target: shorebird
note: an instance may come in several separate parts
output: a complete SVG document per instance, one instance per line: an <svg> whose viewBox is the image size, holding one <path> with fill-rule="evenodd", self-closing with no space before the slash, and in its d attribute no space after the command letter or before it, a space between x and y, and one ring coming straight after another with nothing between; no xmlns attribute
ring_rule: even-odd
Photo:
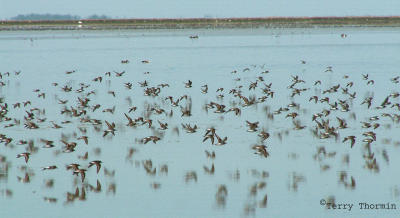
<svg viewBox="0 0 400 218"><path fill-rule="evenodd" d="M100 82L101 83L103 78L100 76L95 78L91 81Z"/></svg>
<svg viewBox="0 0 400 218"><path fill-rule="evenodd" d="M111 124L107 121L105 121L107 125L108 129L104 130L104 132L103 137L104 137L109 133L113 134L114 135L115 135L115 131L116 131L115 127L115 123L113 121Z"/></svg>
<svg viewBox="0 0 400 218"><path fill-rule="evenodd" d="M208 85L206 84L207 85L203 85L201 91L204 95L205 94L208 92Z"/></svg>
<svg viewBox="0 0 400 218"><path fill-rule="evenodd" d="M216 145L225 145L227 141L228 138L227 137L221 138L216 134L215 133L215 138L216 136L218 143L217 141Z"/></svg>
<svg viewBox="0 0 400 218"><path fill-rule="evenodd" d="M160 126L159 130L160 128L160 130L164 130L168 129L168 123L163 123L158 120L158 122Z"/></svg>
<svg viewBox="0 0 400 218"><path fill-rule="evenodd" d="M108 91L107 93L112 95L114 98L116 96L114 91Z"/></svg>
<svg viewBox="0 0 400 218"><path fill-rule="evenodd" d="M264 145L255 145L251 147L253 148L251 149L256 150L255 154L259 154L265 157L268 157L269 156L269 152L267 151L267 147Z"/></svg>
<svg viewBox="0 0 400 218"><path fill-rule="evenodd" d="M52 170L57 169L57 166L53 165L45 167L42 167L42 170Z"/></svg>
<svg viewBox="0 0 400 218"><path fill-rule="evenodd" d="M171 103L172 106L175 107L179 106L180 99L178 99L175 101L174 101L172 96L167 96L169 97L165 98L165 100L169 99Z"/></svg>
<svg viewBox="0 0 400 218"><path fill-rule="evenodd" d="M287 113L286 118L291 117L293 119L297 117L298 115L298 113L294 112L288 114Z"/></svg>
<svg viewBox="0 0 400 218"><path fill-rule="evenodd" d="M53 141L44 139L40 139L41 143L42 142L46 144L42 147L46 148L49 148L54 147Z"/></svg>
<svg viewBox="0 0 400 218"><path fill-rule="evenodd" d="M68 170L72 170L75 171L79 170L79 166L81 165L74 163L72 163L66 166L67 171Z"/></svg>
<svg viewBox="0 0 400 218"><path fill-rule="evenodd" d="M204 136L203 141L204 142L208 139L210 139L213 145L214 143L214 138L215 134L208 134Z"/></svg>
<svg viewBox="0 0 400 218"><path fill-rule="evenodd" d="M80 174L81 176L81 178L82 184L84 180L86 175L86 169L77 169L79 170L75 170L73 173L73 175L77 175Z"/></svg>
<svg viewBox="0 0 400 218"><path fill-rule="evenodd" d="M223 109L227 106L220 104L214 103L214 104L217 109L213 112L216 113L224 113L225 111L225 109Z"/></svg>
<svg viewBox="0 0 400 218"><path fill-rule="evenodd" d="M191 80L187 80L189 81L185 83L185 88L191 88L192 86L192 81Z"/></svg>
<svg viewBox="0 0 400 218"><path fill-rule="evenodd" d="M112 114L114 114L115 108L115 106L111 107L113 108L107 108L102 111L103 113L108 112Z"/></svg>
<svg viewBox="0 0 400 218"><path fill-rule="evenodd" d="M131 107L130 106L128 113L131 113L132 111L136 111L137 107L135 106Z"/></svg>
<svg viewBox="0 0 400 218"><path fill-rule="evenodd" d="M128 119L128 123L125 125L128 126L132 127L137 125L136 121L135 121L129 116L125 113L124 114L127 119Z"/></svg>
<svg viewBox="0 0 400 218"><path fill-rule="evenodd" d="M126 71L119 72L115 72L114 70L114 72L116 75L116 77L121 77L125 72Z"/></svg>
<svg viewBox="0 0 400 218"><path fill-rule="evenodd" d="M263 142L264 141L270 137L270 134L267 132L263 130L258 134L259 138L260 136Z"/></svg>
<svg viewBox="0 0 400 218"><path fill-rule="evenodd" d="M170 87L170 85L166 83L162 83L158 85L158 87L165 88L166 87Z"/></svg>
<svg viewBox="0 0 400 218"><path fill-rule="evenodd" d="M367 136L372 137L373 140L376 141L376 133L371 131L367 131L369 132L365 132L364 131L363 136L369 137Z"/></svg>
<svg viewBox="0 0 400 218"><path fill-rule="evenodd" d="M157 144L155 143L161 139L161 138L157 136L149 136L144 138L143 137L142 141L145 145L146 144L150 141L151 141L155 144Z"/></svg>
<svg viewBox="0 0 400 218"><path fill-rule="evenodd" d="M197 125L194 125L193 127L189 124L181 124L183 129L185 129L187 133L192 133L196 132L197 128Z"/></svg>
<svg viewBox="0 0 400 218"><path fill-rule="evenodd" d="M352 141L351 142L351 148L354 146L355 142L356 136L348 136L344 138L342 142L344 142L348 140Z"/></svg>
<svg viewBox="0 0 400 218"><path fill-rule="evenodd" d="M234 108L231 108L227 111L225 112L227 113L232 111L235 112L235 115L240 115L241 113L241 112L240 108L236 107L232 107Z"/></svg>
<svg viewBox="0 0 400 218"><path fill-rule="evenodd" d="M339 123L339 127L337 128L342 129L343 129L347 128L347 124L345 120L338 117L336 117Z"/></svg>
<svg viewBox="0 0 400 218"><path fill-rule="evenodd" d="M249 129L246 131L250 132L254 132L257 131L258 126L259 122L258 121L253 123L250 122L246 120L247 126L249 126Z"/></svg>
<svg viewBox="0 0 400 218"><path fill-rule="evenodd" d="M23 153L17 154L16 158L17 156L17 158L24 157L26 164L28 162L30 154L29 152L25 152Z"/></svg>
<svg viewBox="0 0 400 218"><path fill-rule="evenodd" d="M72 152L74 151L76 146L77 146L77 143L75 142L67 142L63 140L60 141L64 144L65 144L65 150L63 151L68 152Z"/></svg>
<svg viewBox="0 0 400 218"><path fill-rule="evenodd" d="M89 168L94 165L96 165L97 171L97 175L99 173L101 166L102 161L98 160L93 161L89 162L89 164L88 168Z"/></svg>
<svg viewBox="0 0 400 218"><path fill-rule="evenodd" d="M148 124L148 128L151 128L152 124L152 120L150 119L145 119L142 124L143 125L147 123Z"/></svg>
<svg viewBox="0 0 400 218"><path fill-rule="evenodd" d="M316 104L318 101L318 96L313 96L311 97L310 97L309 101L315 100L314 101Z"/></svg>

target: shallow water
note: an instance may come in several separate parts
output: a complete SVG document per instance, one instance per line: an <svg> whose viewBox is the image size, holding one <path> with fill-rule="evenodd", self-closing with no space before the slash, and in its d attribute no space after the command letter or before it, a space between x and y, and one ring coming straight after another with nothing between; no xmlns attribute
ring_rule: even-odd
<svg viewBox="0 0 400 218"><path fill-rule="evenodd" d="M0 133L14 139L7 145L1 144L0 154L7 159L1 163L0 217L77 217L241 217L245 216L322 217L350 216L359 217L394 216L397 210L360 210L358 203L394 203L400 209L398 180L399 146L397 108L390 106L400 102L398 98L390 97L391 105L381 109L376 109L387 96L399 90L399 85L389 79L399 76L400 62L400 29L378 28L286 29L195 30L32 32L3 32L0 36L0 70L4 84L0 89L0 95L9 106L7 117L21 120L20 124L7 128L3 128L14 121L2 121ZM327 103L308 101L313 95L330 98L330 103L346 100L350 107L350 112L334 111L323 120L330 119L330 126L338 127L337 117L346 119L349 128L336 130L339 136L322 139L313 135L316 124L312 119L312 115L330 107ZM68 100L65 106L76 108L79 104L78 97L85 98L92 89L87 116L104 121L97 132L91 123L81 123L79 118L60 114L64 106L58 103L59 99ZM248 106L243 105L244 101L228 92L242 85L242 96L263 96L264 84L272 83L273 98ZM379 170L366 169L364 131L375 131L378 139L370 144ZM154 121L151 129L144 125L128 128L125 116L131 106L137 106L137 110L128 114L133 118L144 116ZM215 127L218 136L228 136L227 144L222 146L212 145L210 141L201 142L208 127ZM24 129L25 111L36 107L45 110L45 115L34 112L39 129ZM319 204L321 199L327 200L333 195L336 203L354 203L352 210L330 210ZM262 130L269 132L271 137L264 141L270 155L266 158L255 153L251 146L263 143L257 134ZM206 111L204 106L211 101L226 105L226 110L235 106L241 109L241 115L237 116L232 112L220 114L211 108ZM165 82L169 84L155 97L145 96L139 83L146 80L151 88ZM175 99L186 94L190 97L179 102L179 106L191 106L192 117L182 117L180 107L173 107L166 97L171 95ZM27 164L15 155L27 151L26 145L18 145L19 140L32 140L38 151L32 153ZM84 182L64 168L69 163L79 163L87 172ZM375 130L362 128L361 122L378 115L380 127ZM306 82L296 84L294 88L307 89L292 98L290 86L295 75ZM116 123L115 136L101 137L106 127L105 120ZM62 139L79 143L73 153L64 153ZM298 112L296 119L306 128L294 131L292 119L285 116L291 112ZM156 134L162 138L156 143L142 144L141 138ZM94 167L86 168L91 160L100 160L104 163L97 175ZM294 102L300 106L278 115L273 112ZM247 132L246 120L259 123L258 132ZM180 124L198 125L197 133L186 133ZM348 92L357 94L353 100L341 91L351 81L355 82ZM144 160L151 160L155 175L147 174L143 164ZM145 112L152 107L162 108L173 116ZM41 138L53 140L55 148L42 148ZM327 153L336 152L332 158L322 154L316 156L318 147L325 147ZM357 136L354 147L341 140L350 135ZM13 104L29 100L33 104L14 109ZM248 88L260 75L263 79L253 91ZM158 120L168 123L168 130L158 130ZM338 92L323 94L323 91L339 84ZM373 97L371 109L361 102L369 96ZM90 137L88 146L76 138L83 135ZM215 151L216 157L213 161L205 155L205 151ZM213 164L216 171L211 175L203 169ZM58 169L43 171L40 167L56 165ZM66 85L73 88L72 92L63 92L60 88ZM91 85L79 94L80 83ZM209 89L207 94L201 93L201 86L207 84ZM196 172L197 180L185 177L192 172ZM194 81L192 88L184 88L188 80ZM51 120L64 128L54 130ZM101 111L114 106L114 114ZM341 171L347 172L347 177L340 182ZM86 152L90 155L87 160L78 159ZM168 172L160 172L162 164L168 166ZM53 187L46 186L44 182L53 179ZM127 153L132 148L137 150L130 158ZM132 90L123 86L128 82L133 83ZM44 123L38 123L36 118L48 118ZM100 104L100 108L92 113L92 106ZM99 76L104 79L101 83L92 80ZM394 118L382 117L382 113L389 113ZM127 72L118 78L114 72ZM199 35L199 39L190 39L189 35ZM102 170L115 171L114 175L107 174ZM46 93L45 99L37 97L42 92ZM349 158L348 164L342 161L347 154ZM261 203L266 195L268 199L267 204ZM116 98L107 92L115 90ZM96 189L97 180L101 185L101 190ZM217 191L224 186L228 192ZM125 59L129 60L128 65L120 62ZM85 128L87 132L83 133L77 127ZM48 202L47 198L54 198L56 202ZM375 84L366 85L371 78ZM79 195L72 197L78 187ZM356 185L349 185L352 177ZM68 119L71 124L60 124ZM29 175L29 181L24 180L25 174ZM225 96L221 99L216 96L221 93ZM220 87L225 89L221 92L215 92ZM362 74L370 77L364 81ZM154 189L154 183L161 185ZM72 74L64 73L74 70Z"/></svg>

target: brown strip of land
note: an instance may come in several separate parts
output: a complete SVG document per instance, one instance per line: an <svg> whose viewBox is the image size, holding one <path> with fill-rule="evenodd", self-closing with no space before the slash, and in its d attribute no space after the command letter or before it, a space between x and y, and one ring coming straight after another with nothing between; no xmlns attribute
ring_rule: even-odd
<svg viewBox="0 0 400 218"><path fill-rule="evenodd" d="M94 20L67 20L29 21L0 21L0 31L9 30L77 30L82 29L93 30L116 29L173 29L208 28L298 28L321 27L400 27L400 16L390 16L386 17L277 17L255 18L198 18L176 19L116 19Z"/></svg>

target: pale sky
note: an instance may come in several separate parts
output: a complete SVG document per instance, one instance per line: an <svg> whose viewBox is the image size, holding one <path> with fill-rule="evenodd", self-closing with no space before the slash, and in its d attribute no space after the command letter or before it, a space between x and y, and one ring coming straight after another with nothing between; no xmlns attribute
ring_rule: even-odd
<svg viewBox="0 0 400 218"><path fill-rule="evenodd" d="M139 0L74 0L0 0L0 19L8 19L19 14L41 13L69 14L84 17L94 14L103 14L116 18L161 18L202 17L206 16L217 17L257 17L280 16L357 16L372 15L379 16L400 15L400 0Z"/></svg>

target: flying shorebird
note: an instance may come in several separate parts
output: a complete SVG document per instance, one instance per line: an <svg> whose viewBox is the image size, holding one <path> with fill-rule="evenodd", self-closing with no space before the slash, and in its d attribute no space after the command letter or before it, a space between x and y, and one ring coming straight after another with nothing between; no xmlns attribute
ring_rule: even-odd
<svg viewBox="0 0 400 218"><path fill-rule="evenodd" d="M215 136L216 137L218 142L217 143L216 145L225 145L227 141L227 137L222 138L224 139L220 138L216 133Z"/></svg>
<svg viewBox="0 0 400 218"><path fill-rule="evenodd" d="M235 115L240 115L241 113L241 112L240 108L234 107L232 108L231 108L227 111L225 112L227 113L232 111L235 112Z"/></svg>
<svg viewBox="0 0 400 218"><path fill-rule="evenodd" d="M246 131L250 132L254 132L257 131L258 126L259 122L258 121L253 123L250 122L246 120L247 126L249 126L249 129Z"/></svg>
<svg viewBox="0 0 400 218"><path fill-rule="evenodd" d="M57 169L57 166L53 165L45 167L42 167L42 170L50 170Z"/></svg>
<svg viewBox="0 0 400 218"><path fill-rule="evenodd" d="M72 170L71 169L74 171L78 170L80 165L75 163L72 163L66 166L67 171L68 170Z"/></svg>
<svg viewBox="0 0 400 218"><path fill-rule="evenodd" d="M160 126L159 130L160 128L160 130L164 130L168 129L168 123L163 123L158 120L158 122Z"/></svg>
<svg viewBox="0 0 400 218"><path fill-rule="evenodd" d="M114 136L115 134L115 130L116 132L115 128L115 124L113 121L111 125L108 121L105 121L107 125L108 129L104 130L104 132L103 137L104 137L109 133L113 134Z"/></svg>
<svg viewBox="0 0 400 218"><path fill-rule="evenodd" d="M25 152L23 153L17 154L16 158L17 156L17 158L24 157L26 164L28 162L30 154L29 152Z"/></svg>
<svg viewBox="0 0 400 218"><path fill-rule="evenodd" d="M101 166L102 161L98 160L93 161L89 162L89 164L88 168L89 168L94 165L96 165L97 169L97 175L99 173Z"/></svg>
<svg viewBox="0 0 400 218"><path fill-rule="evenodd" d="M204 136L203 142L204 142L208 139L210 139L213 145L214 143L214 134L208 134Z"/></svg>
<svg viewBox="0 0 400 218"><path fill-rule="evenodd" d="M125 125L127 126L131 126L132 127L137 125L136 121L135 121L129 116L125 113L124 112L125 117L128 119L128 124Z"/></svg>
<svg viewBox="0 0 400 218"><path fill-rule="evenodd" d="M263 130L258 134L259 138L260 136L263 142L264 141L269 138L270 134L267 132Z"/></svg>
<svg viewBox="0 0 400 218"><path fill-rule="evenodd" d="M348 140L352 141L351 142L351 148L354 146L355 142L356 136L348 136L344 138L342 142L344 142Z"/></svg>
<svg viewBox="0 0 400 218"><path fill-rule="evenodd" d="M149 136L144 138L143 137L142 141L145 145L146 144L150 141L151 141L155 144L157 144L155 143L161 139L161 138L157 136Z"/></svg>
<svg viewBox="0 0 400 218"><path fill-rule="evenodd" d="M205 94L208 92L208 85L206 84L207 85L203 85L201 91L204 95Z"/></svg>
<svg viewBox="0 0 400 218"><path fill-rule="evenodd" d="M187 80L189 81L185 83L185 88L191 88L192 86L192 81L191 80Z"/></svg>
<svg viewBox="0 0 400 218"><path fill-rule="evenodd" d="M269 152L267 151L267 147L264 145L255 145L251 147L253 148L251 149L256 150L255 154L259 154L265 157L268 157L269 156Z"/></svg>
<svg viewBox="0 0 400 218"><path fill-rule="evenodd" d="M187 133L192 133L196 132L197 128L197 125L194 125L193 127L189 124L181 124L183 128L184 129L185 129Z"/></svg>
<svg viewBox="0 0 400 218"><path fill-rule="evenodd" d="M42 147L46 148L49 148L54 147L53 141L44 139L40 139L41 143L42 142L46 144Z"/></svg>
<svg viewBox="0 0 400 218"><path fill-rule="evenodd" d="M73 175L77 175L80 174L81 176L81 180L83 184L84 178L85 180L86 169L77 169L79 170L75 170L73 173Z"/></svg>

